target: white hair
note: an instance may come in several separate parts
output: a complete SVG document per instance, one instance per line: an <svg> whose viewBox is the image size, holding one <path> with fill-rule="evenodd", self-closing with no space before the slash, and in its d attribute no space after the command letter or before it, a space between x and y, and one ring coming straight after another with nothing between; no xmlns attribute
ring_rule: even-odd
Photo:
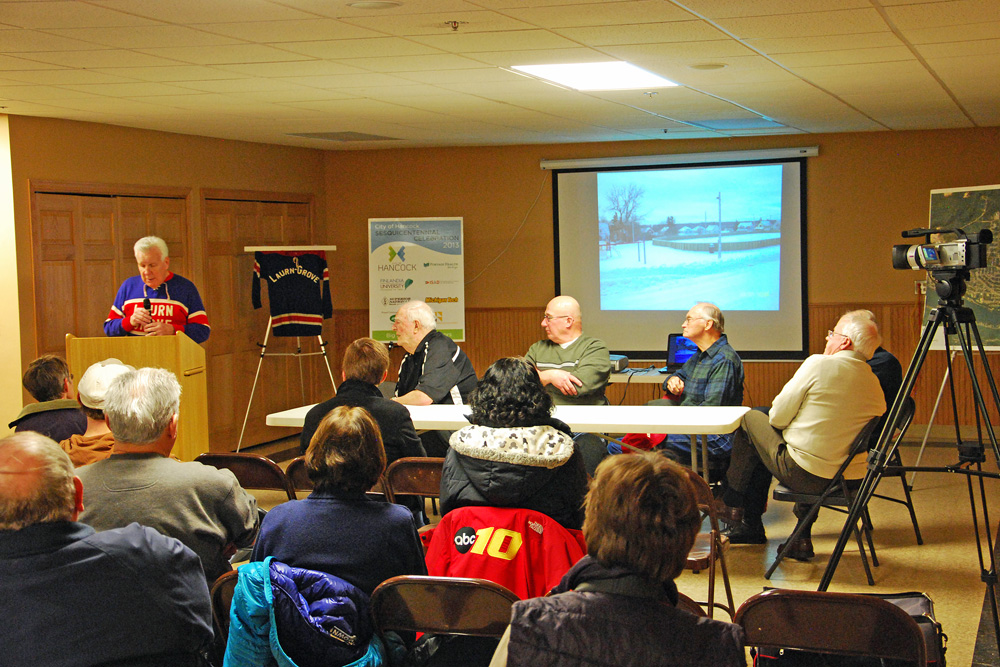
<svg viewBox="0 0 1000 667"><path fill-rule="evenodd" d="M403 312L412 320L420 324L423 329L430 330L436 329L437 323L436 317L432 309L426 302L415 300L407 303L402 306Z"/></svg>
<svg viewBox="0 0 1000 667"><path fill-rule="evenodd" d="M169 253L168 246L162 238L155 236L147 236L137 240L134 246L134 254L138 255L147 253L154 248L158 250L162 259L169 258Z"/></svg>
<svg viewBox="0 0 1000 667"><path fill-rule="evenodd" d="M33 431L23 431L0 440L0 531L17 530L36 524L72 520L76 504L76 494L74 482L74 468L69 456L51 439Z"/></svg>
<svg viewBox="0 0 1000 667"><path fill-rule="evenodd" d="M857 310L846 313L841 319L843 332L852 342L854 350L863 355L866 360L870 360L881 343L881 337L876 323L871 312L866 310Z"/></svg>
<svg viewBox="0 0 1000 667"><path fill-rule="evenodd" d="M179 410L181 386L172 372L158 368L142 368L121 374L110 383L105 396L104 412L116 441L141 445L154 443L159 439Z"/></svg>
<svg viewBox="0 0 1000 667"><path fill-rule="evenodd" d="M715 328L719 334L723 334L725 326L724 316L721 310L713 303L703 302L698 304L702 316L707 320L713 322Z"/></svg>

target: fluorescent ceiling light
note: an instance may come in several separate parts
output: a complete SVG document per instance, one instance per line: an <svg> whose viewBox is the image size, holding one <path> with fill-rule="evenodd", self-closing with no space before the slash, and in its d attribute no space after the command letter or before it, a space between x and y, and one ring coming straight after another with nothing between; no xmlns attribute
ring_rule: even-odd
<svg viewBox="0 0 1000 667"><path fill-rule="evenodd" d="M577 90L614 90L645 89L676 86L677 84L625 62L613 62L512 66L515 70Z"/></svg>

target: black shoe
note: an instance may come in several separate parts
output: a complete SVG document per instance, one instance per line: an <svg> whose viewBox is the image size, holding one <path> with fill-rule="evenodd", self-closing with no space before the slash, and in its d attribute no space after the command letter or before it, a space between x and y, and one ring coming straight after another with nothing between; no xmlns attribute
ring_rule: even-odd
<svg viewBox="0 0 1000 667"><path fill-rule="evenodd" d="M766 544L767 540L763 525L757 526L749 525L745 520L740 523L733 526L722 533L728 537L730 544Z"/></svg>
<svg viewBox="0 0 1000 667"><path fill-rule="evenodd" d="M804 537L796 540L790 544L785 543L778 546L778 553L784 553L784 557L804 562L807 562L815 556L810 537Z"/></svg>
<svg viewBox="0 0 1000 667"><path fill-rule="evenodd" d="M743 522L744 511L743 508L736 508L726 505L722 499L715 499L713 504L716 515L719 521L723 523L727 529L738 525Z"/></svg>

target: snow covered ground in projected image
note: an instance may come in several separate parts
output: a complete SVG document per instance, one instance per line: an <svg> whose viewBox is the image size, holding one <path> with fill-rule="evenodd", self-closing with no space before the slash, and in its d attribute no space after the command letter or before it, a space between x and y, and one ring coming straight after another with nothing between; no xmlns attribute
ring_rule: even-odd
<svg viewBox="0 0 1000 667"><path fill-rule="evenodd" d="M721 261L716 254L678 250L655 246L646 242L646 264L637 261L637 247L633 244L616 246L609 251L601 250L600 269L601 310L688 310L695 302L706 301L714 303L723 310L775 310L779 309L780 246L772 246L748 250L724 252Z"/></svg>

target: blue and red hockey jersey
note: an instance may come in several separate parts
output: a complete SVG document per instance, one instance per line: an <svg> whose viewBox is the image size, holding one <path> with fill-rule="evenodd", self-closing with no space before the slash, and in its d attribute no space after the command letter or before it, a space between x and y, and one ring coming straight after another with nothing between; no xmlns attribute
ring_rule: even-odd
<svg viewBox="0 0 1000 667"><path fill-rule="evenodd" d="M329 284L329 274L324 251L309 252L291 251L259 252L255 253L254 275L252 282L252 302L255 309L261 307L260 280L267 280L272 330L274 336L316 336L322 334L322 320L332 317L332 305Z"/></svg>

